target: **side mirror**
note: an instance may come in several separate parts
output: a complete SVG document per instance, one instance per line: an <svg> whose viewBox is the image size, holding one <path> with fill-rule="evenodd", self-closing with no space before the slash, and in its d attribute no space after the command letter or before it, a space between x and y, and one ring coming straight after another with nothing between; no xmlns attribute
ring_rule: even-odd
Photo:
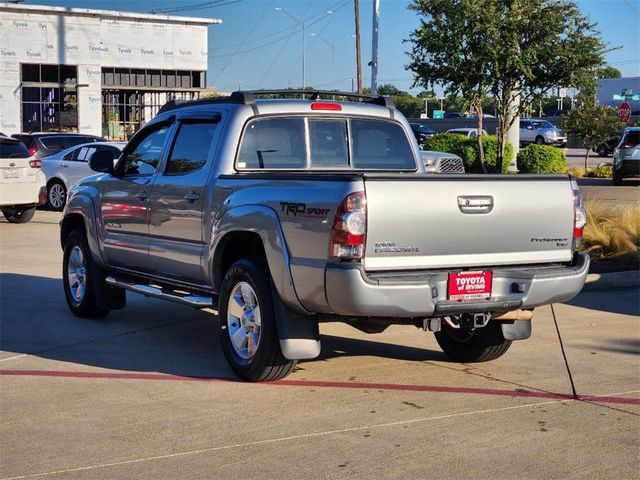
<svg viewBox="0 0 640 480"><path fill-rule="evenodd" d="M114 171L114 155L112 151L108 150L100 150L95 152L89 161L89 165L92 170L97 172L104 173L108 173L112 174Z"/></svg>

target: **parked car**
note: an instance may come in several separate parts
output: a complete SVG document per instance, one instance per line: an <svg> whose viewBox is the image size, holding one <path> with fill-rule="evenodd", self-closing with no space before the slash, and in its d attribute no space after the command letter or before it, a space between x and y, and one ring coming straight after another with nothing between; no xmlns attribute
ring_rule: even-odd
<svg viewBox="0 0 640 480"><path fill-rule="evenodd" d="M462 158L454 154L445 152L420 150L420 155L425 168L425 173L465 173L464 164Z"/></svg>
<svg viewBox="0 0 640 480"><path fill-rule="evenodd" d="M619 143L621 137L617 137L607 141L593 147L592 146L592 150L597 153L601 157L605 157L613 155L615 149Z"/></svg>
<svg viewBox="0 0 640 480"><path fill-rule="evenodd" d="M624 178L636 176L640 175L640 127L630 127L626 128L619 143L614 151L613 158L613 184L617 186L621 185Z"/></svg>
<svg viewBox="0 0 640 480"><path fill-rule="evenodd" d="M116 160L127 142L96 142L77 145L42 159L42 169L45 174L47 183L47 207L56 211L60 211L65 207L67 191L79 180L94 173L89 166L89 162L96 151L112 151Z"/></svg>
<svg viewBox="0 0 640 480"><path fill-rule="evenodd" d="M450 129L445 132L447 133L456 134L474 138L478 136L477 133L477 128L453 128L455 129ZM483 135L487 135L487 131L483 130Z"/></svg>
<svg viewBox="0 0 640 480"><path fill-rule="evenodd" d="M28 149L30 153L40 159L44 158L60 151L64 150L73 146L91 142L103 142L108 140L98 136L79 134L50 132L27 133L13 134L12 137L22 141Z"/></svg>
<svg viewBox="0 0 640 480"><path fill-rule="evenodd" d="M520 119L520 143L523 145L534 143L542 145L546 144L564 147L567 142L567 138L563 131L547 120L533 118L529 119Z"/></svg>
<svg viewBox="0 0 640 480"><path fill-rule="evenodd" d="M465 115L465 118L473 119L477 119L478 118L478 114L467 114L469 115ZM483 113L483 118L496 118L495 115L486 113Z"/></svg>
<svg viewBox="0 0 640 480"><path fill-rule="evenodd" d="M30 221L35 213L36 207L45 202L45 177L41 169L41 161L30 154L28 150L19 140L0 136L0 208L5 218L12 223L24 223Z"/></svg>
<svg viewBox="0 0 640 480"><path fill-rule="evenodd" d="M415 122L410 122L409 124L414 135L418 141L419 145L423 143L430 138L437 134L437 131L423 124Z"/></svg>
<svg viewBox="0 0 640 480"><path fill-rule="evenodd" d="M445 112L443 117L448 119L461 118L463 117L461 113L457 112Z"/></svg>
<svg viewBox="0 0 640 480"><path fill-rule="evenodd" d="M310 91L308 100L256 99L257 92L235 92L230 96L168 105L132 137L114 167L112 152L97 152L89 163L99 174L85 178L72 187L60 228L64 294L70 311L80 317L100 317L126 305L126 290L203 309L216 308L220 346L234 373L249 381L277 380L292 372L298 360L320 355L319 322L341 321L368 333L380 333L393 324L411 325L435 333L438 344L455 362L484 362L503 356L513 341L530 337L534 307L570 300L582 289L589 267L589 255L577 251L586 217L576 182L566 175L427 175L408 122L388 98L380 97L358 102L335 102Z"/></svg>

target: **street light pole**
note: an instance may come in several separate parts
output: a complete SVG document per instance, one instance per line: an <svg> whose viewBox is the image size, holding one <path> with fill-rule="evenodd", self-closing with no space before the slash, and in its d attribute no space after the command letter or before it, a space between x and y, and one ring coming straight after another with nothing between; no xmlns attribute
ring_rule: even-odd
<svg viewBox="0 0 640 480"><path fill-rule="evenodd" d="M305 85L305 27L305 23L301 20L293 15L282 7L275 7L275 11L281 11L284 13L297 23L302 26L302 82L301 89L304 89Z"/></svg>
<svg viewBox="0 0 640 480"><path fill-rule="evenodd" d="M331 89L335 91L335 44L331 42L330 42L321 35L318 33L311 33L311 36L317 37L331 48L332 58L332 74Z"/></svg>

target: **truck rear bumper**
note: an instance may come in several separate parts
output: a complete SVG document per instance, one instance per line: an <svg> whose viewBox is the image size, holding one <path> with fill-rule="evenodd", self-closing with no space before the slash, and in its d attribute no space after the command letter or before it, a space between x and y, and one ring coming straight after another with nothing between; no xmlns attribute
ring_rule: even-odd
<svg viewBox="0 0 640 480"><path fill-rule="evenodd" d="M338 315L405 318L418 317L433 317L472 312L501 312L522 308L531 308L551 303L567 301L579 293L583 286L588 272L590 260L587 254L576 254L571 265L501 267L493 270L492 294L490 300L458 301L448 301L447 294L448 271L412 272L387 272L383 274L365 273L361 266L345 265L330 265L325 270L327 300L332 312Z"/></svg>

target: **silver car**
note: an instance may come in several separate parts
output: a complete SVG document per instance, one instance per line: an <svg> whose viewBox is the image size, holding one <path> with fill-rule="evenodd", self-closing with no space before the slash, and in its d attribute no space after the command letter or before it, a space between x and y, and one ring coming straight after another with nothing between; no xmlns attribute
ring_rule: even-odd
<svg viewBox="0 0 640 480"><path fill-rule="evenodd" d="M627 177L640 175L640 127L630 127L625 129L620 141L614 151L613 158L613 184L617 186L621 185L623 178Z"/></svg>
<svg viewBox="0 0 640 480"><path fill-rule="evenodd" d="M119 157L121 151L126 144L125 142L95 142L74 146L42 159L42 171L46 174L47 184L47 206L56 211L61 211L66 203L67 191L76 183L83 178L95 174L89 167L89 161L96 151L112 151L115 159Z"/></svg>
<svg viewBox="0 0 640 480"><path fill-rule="evenodd" d="M547 120L533 118L531 119L524 119L520 120L520 143L524 145L534 143L541 145L552 145L564 147L567 142L567 138L563 131Z"/></svg>

